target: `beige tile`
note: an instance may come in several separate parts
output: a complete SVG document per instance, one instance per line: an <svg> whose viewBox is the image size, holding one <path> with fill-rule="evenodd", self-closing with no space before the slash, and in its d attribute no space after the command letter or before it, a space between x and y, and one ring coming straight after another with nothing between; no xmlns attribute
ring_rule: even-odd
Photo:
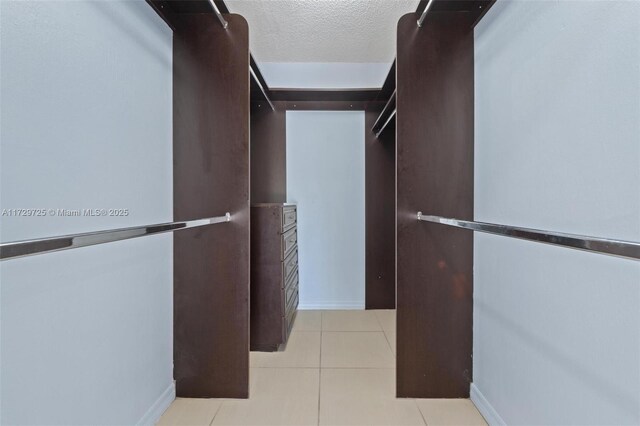
<svg viewBox="0 0 640 426"><path fill-rule="evenodd" d="M319 369L308 369L286 368L275 369L269 368L255 368L250 371L250 398L246 400L225 400L217 414L212 424L219 425L316 425L318 420L319 382Z"/></svg>
<svg viewBox="0 0 640 426"><path fill-rule="evenodd" d="M321 363L323 368L395 368L395 358L391 350L383 332L322 332L322 346Z"/></svg>
<svg viewBox="0 0 640 426"><path fill-rule="evenodd" d="M423 419L413 399L395 399L395 370L391 369L321 369L320 425L424 425Z"/></svg>
<svg viewBox="0 0 640 426"><path fill-rule="evenodd" d="M472 402L467 399L418 399L416 402L426 421L431 426L445 425L458 426L483 426L487 424Z"/></svg>
<svg viewBox="0 0 640 426"><path fill-rule="evenodd" d="M177 398L164 413L158 423L158 425L209 425L223 402L215 399L203 399Z"/></svg>
<svg viewBox="0 0 640 426"><path fill-rule="evenodd" d="M286 347L283 351L275 352L250 352L250 367L306 368L318 368L320 363L320 344L321 332L299 331L293 331L290 336Z"/></svg>
<svg viewBox="0 0 640 426"><path fill-rule="evenodd" d="M382 327L380 325L374 312L365 310L344 310L340 311L322 311L322 331L382 331Z"/></svg>
<svg viewBox="0 0 640 426"><path fill-rule="evenodd" d="M271 398L311 397L317 399L319 395L319 368L250 368L250 399L253 400Z"/></svg>
<svg viewBox="0 0 640 426"><path fill-rule="evenodd" d="M395 332L396 328L396 310L373 310L382 328L385 333Z"/></svg>
<svg viewBox="0 0 640 426"><path fill-rule="evenodd" d="M296 317L294 322L293 331L321 331L321 311L303 310L298 310Z"/></svg>
<svg viewBox="0 0 640 426"><path fill-rule="evenodd" d="M352 399L356 398L365 399L395 399L395 370L391 369L384 369L334 368L321 369L321 399L332 398L343 399Z"/></svg>
<svg viewBox="0 0 640 426"><path fill-rule="evenodd" d="M298 398L296 399L281 399L250 401L252 400L242 401L238 400L234 401L224 401L222 406L211 425L234 425L257 426L267 425L271 426L286 425L296 426L309 425L318 425L318 399L304 398Z"/></svg>

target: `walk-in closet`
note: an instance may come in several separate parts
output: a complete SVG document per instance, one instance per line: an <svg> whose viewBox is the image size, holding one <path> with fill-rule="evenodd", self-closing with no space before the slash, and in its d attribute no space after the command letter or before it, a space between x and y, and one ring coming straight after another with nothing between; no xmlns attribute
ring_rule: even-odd
<svg viewBox="0 0 640 426"><path fill-rule="evenodd" d="M583 425L640 425L640 2L631 1L554 0L0 0L0 425Z"/></svg>

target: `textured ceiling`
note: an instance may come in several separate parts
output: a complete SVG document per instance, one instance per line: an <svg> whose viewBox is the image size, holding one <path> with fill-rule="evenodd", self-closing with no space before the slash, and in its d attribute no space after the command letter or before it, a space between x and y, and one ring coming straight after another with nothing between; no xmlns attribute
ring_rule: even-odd
<svg viewBox="0 0 640 426"><path fill-rule="evenodd" d="M399 18L406 13L415 11L419 1L415 0L224 0L231 12L243 15L250 24L250 48L256 60L270 62L385 62L390 63L395 55L396 26Z"/></svg>

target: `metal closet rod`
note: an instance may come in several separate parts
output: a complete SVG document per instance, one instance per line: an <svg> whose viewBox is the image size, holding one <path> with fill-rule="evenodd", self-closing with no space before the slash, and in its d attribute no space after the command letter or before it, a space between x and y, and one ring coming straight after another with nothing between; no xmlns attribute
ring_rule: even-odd
<svg viewBox="0 0 640 426"><path fill-rule="evenodd" d="M214 12L224 29L228 29L228 23L224 18L218 8L214 1L215 0L209 0L209 2L213 8Z"/></svg>
<svg viewBox="0 0 640 426"><path fill-rule="evenodd" d="M381 132L389 121L387 120L379 131L376 131L377 128L380 121L390 107L395 101L396 94L396 90L394 90L392 94L389 98L375 122L371 129L371 131L376 132L376 138L380 132L381 134Z"/></svg>
<svg viewBox="0 0 640 426"><path fill-rule="evenodd" d="M434 2L434 0L429 0L422 14L418 20L417 19L417 23L418 27L422 27L427 14L427 13Z"/></svg>
<svg viewBox="0 0 640 426"><path fill-rule="evenodd" d="M388 118L385 122L381 128L376 134L376 138L378 138L382 133L387 126L395 116L397 112L397 111L395 108L391 114L390 114Z"/></svg>
<svg viewBox="0 0 640 426"><path fill-rule="evenodd" d="M526 228L497 224L463 220L438 216L424 215L419 211L416 216L419 221L431 222L458 228L531 241L543 243L602 254L616 256L640 261L640 242L635 242L587 236Z"/></svg>
<svg viewBox="0 0 640 426"><path fill-rule="evenodd" d="M267 101L273 111L275 111L275 108L273 104L267 95L267 94L256 74L251 66L249 68L251 74L255 80L263 95Z"/></svg>
<svg viewBox="0 0 640 426"><path fill-rule="evenodd" d="M214 1L215 0L208 0L215 14L220 22L225 31L228 27L228 22L224 18ZM260 89L271 108L275 112L275 107L267 95L265 90L257 76L250 65L250 72Z"/></svg>
<svg viewBox="0 0 640 426"><path fill-rule="evenodd" d="M230 222L231 216L228 212L223 216L186 221L182 221L133 227L53 237L5 243L0 244L0 260L4 260L78 248L141 237L151 235L211 225L217 223Z"/></svg>

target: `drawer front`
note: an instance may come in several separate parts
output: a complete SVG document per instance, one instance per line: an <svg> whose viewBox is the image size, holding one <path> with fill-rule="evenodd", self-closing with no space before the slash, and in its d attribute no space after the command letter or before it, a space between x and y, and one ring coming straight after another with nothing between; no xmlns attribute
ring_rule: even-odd
<svg viewBox="0 0 640 426"><path fill-rule="evenodd" d="M290 306L291 301L298 290L298 282L299 278L297 270L292 276L292 278L288 281L284 290L284 295L285 293L283 308L283 313L286 313L286 307Z"/></svg>
<svg viewBox="0 0 640 426"><path fill-rule="evenodd" d="M298 292L296 292L292 304L289 308L285 317L284 318L283 331L283 335L285 342L290 334L297 312L298 300Z"/></svg>
<svg viewBox="0 0 640 426"><path fill-rule="evenodd" d="M283 273L284 279L282 284L284 285L293 272L297 269L298 263L298 253L297 248L294 248L289 256L285 260L283 264Z"/></svg>
<svg viewBox="0 0 640 426"><path fill-rule="evenodd" d="M299 292L298 287L293 287L292 290L291 295L289 299L289 302L287 302L287 307L284 312L285 316L289 316L293 310L294 312L298 307L298 296Z"/></svg>
<svg viewBox="0 0 640 426"><path fill-rule="evenodd" d="M282 259L285 259L294 247L296 247L297 241L297 230L295 226L293 228L286 232L282 235Z"/></svg>
<svg viewBox="0 0 640 426"><path fill-rule="evenodd" d="M286 308L285 315L288 316L292 313L291 312L296 310L298 301L298 289L296 288L293 292L289 301Z"/></svg>
<svg viewBox="0 0 640 426"><path fill-rule="evenodd" d="M282 215L282 224L283 230L288 229L297 223L297 212L296 207L284 207Z"/></svg>

